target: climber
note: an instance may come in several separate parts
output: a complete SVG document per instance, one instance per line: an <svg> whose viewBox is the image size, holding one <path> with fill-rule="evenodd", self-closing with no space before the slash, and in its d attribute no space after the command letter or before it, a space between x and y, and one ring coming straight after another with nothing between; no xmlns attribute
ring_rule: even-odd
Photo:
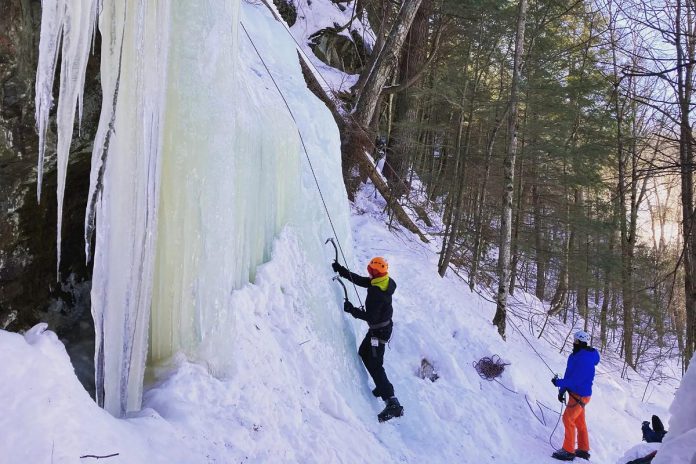
<svg viewBox="0 0 696 464"><path fill-rule="evenodd" d="M388 379L383 366L385 347L391 337L393 325L392 320L392 297L396 288L396 282L388 276L388 262L383 257L375 257L368 263L367 270L370 277L364 277L351 272L336 261L332 265L333 270L343 278L348 279L356 285L367 288L367 294L364 309L355 307L346 299L344 305L344 311L356 318L367 321L369 328L359 348L358 353L376 386L372 392L375 397L381 397L386 403L386 408L377 416L380 422L403 415L403 408L394 394L394 388Z"/></svg>
<svg viewBox="0 0 696 464"><path fill-rule="evenodd" d="M592 386L595 374L595 366L600 362L600 356L597 350L589 346L590 335L583 331L579 331L574 334L573 350L568 359L564 378L553 377L552 381L553 385L559 388L558 400L563 402L567 391L569 395L567 407L563 415L563 421L565 429L565 437L562 448L553 453L552 457L564 461L570 461L577 457L589 460L590 456L589 449L589 438L585 418L585 409L591 398L592 392ZM578 448L575 449L576 429Z"/></svg>

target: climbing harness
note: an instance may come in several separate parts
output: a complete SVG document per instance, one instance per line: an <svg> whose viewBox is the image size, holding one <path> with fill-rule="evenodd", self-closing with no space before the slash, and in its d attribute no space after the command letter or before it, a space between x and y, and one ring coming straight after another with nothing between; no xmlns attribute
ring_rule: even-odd
<svg viewBox="0 0 696 464"><path fill-rule="evenodd" d="M568 392L569 395L576 403L572 405L568 404L568 408L573 407L579 405L584 409L586 405L586 403L582 401L581 397L577 396L573 393L569 391Z"/></svg>
<svg viewBox="0 0 696 464"><path fill-rule="evenodd" d="M344 262L347 263L347 260L343 251L334 225L327 205L321 189L314 169L303 137L299 129L299 125L291 108L283 93L272 74L243 23L240 20L240 25L268 74L288 110L291 117L295 123L300 140L316 185L334 236L331 240L332 243L337 250L336 256L337 258L339 249ZM362 302L356 286L351 280L357 297L362 307ZM334 242L333 238L337 239Z"/></svg>
<svg viewBox="0 0 696 464"><path fill-rule="evenodd" d="M380 323L374 324L368 324L370 330L376 330L387 327L388 326L392 323L392 320L390 319L388 320Z"/></svg>

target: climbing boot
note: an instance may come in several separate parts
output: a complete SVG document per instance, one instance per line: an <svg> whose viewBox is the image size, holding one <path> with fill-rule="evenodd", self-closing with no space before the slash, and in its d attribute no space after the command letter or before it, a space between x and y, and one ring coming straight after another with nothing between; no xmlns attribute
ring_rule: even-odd
<svg viewBox="0 0 696 464"><path fill-rule="evenodd" d="M552 457L559 460L564 461L571 461L575 458L575 454L567 451L565 449L561 448L552 454Z"/></svg>
<svg viewBox="0 0 696 464"><path fill-rule="evenodd" d="M575 451L575 456L582 459L589 460L590 458L590 453L587 451L578 449L576 450Z"/></svg>
<svg viewBox="0 0 696 464"><path fill-rule="evenodd" d="M378 414L378 418L379 422L384 422L389 420L395 417L399 417L403 415L404 410L395 396L386 401L386 406L382 412Z"/></svg>

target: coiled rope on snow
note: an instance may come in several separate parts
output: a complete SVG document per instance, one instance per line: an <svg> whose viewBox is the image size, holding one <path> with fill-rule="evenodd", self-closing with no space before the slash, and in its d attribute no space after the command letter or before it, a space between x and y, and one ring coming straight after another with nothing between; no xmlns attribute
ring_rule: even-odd
<svg viewBox="0 0 696 464"><path fill-rule="evenodd" d="M506 366L510 365L510 363L504 363L498 355L496 354L490 357L484 357L472 364L480 377L486 380L491 381L501 376L504 371Z"/></svg>

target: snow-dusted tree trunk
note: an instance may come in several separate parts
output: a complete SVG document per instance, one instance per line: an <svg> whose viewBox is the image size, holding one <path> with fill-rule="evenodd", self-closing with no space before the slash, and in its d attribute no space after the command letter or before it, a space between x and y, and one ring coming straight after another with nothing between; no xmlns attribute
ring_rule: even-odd
<svg viewBox="0 0 696 464"><path fill-rule="evenodd" d="M358 97L353 114L354 118L363 128L367 128L372 120L380 96L389 76L396 65L402 47L422 0L405 0L388 36L373 65L369 72L366 82Z"/></svg>
<svg viewBox="0 0 696 464"><path fill-rule="evenodd" d="M498 265L498 280L497 307L493 322L497 327L500 335L505 339L506 319L506 308L509 282L511 273L510 262L512 207L514 187L514 178L515 162L517 151L517 124L518 114L519 84L525 32L527 5L527 0L520 0L517 25L513 75L512 78L510 100L510 113L508 121L508 145L504 165L504 189L502 197L501 230Z"/></svg>
<svg viewBox="0 0 696 464"><path fill-rule="evenodd" d="M684 365L686 369L696 349L696 234L693 230L695 209L694 204L693 169L689 168L694 164L693 134L690 122L690 115L693 89L694 61L696 54L696 47L693 37L694 29L692 11L688 4L678 1L676 6L675 29L675 40L677 60L677 87L680 123L679 148L681 167L681 173L682 230L684 253L684 277L686 320L686 341L684 353ZM682 19L686 15L686 26L682 26ZM682 32L683 27L688 29Z"/></svg>

